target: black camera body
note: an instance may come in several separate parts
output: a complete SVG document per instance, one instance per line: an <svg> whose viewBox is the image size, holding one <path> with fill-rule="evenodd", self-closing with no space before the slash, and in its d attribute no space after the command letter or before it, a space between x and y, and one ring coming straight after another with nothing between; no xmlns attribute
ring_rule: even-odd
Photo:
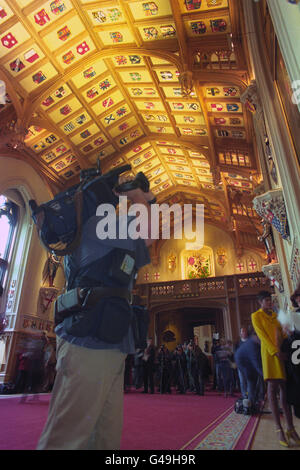
<svg viewBox="0 0 300 470"><path fill-rule="evenodd" d="M89 217L96 214L96 210L99 204L104 203L110 203L116 207L119 203L119 199L114 190L118 192L126 192L140 187L144 192L148 192L150 185L146 176L141 171L134 180L118 185L119 176L131 169L131 165L125 165L115 168L104 174L101 173L100 162L98 158L97 168L83 169L80 174L80 184L66 190L58 194L51 200L38 206L35 200L29 201L32 212L32 218L37 226L40 239L47 250L58 255L65 255L73 252L80 242L82 226Z"/></svg>
<svg viewBox="0 0 300 470"><path fill-rule="evenodd" d="M126 192L135 189L139 188L144 192L149 192L150 188L150 184L149 181L145 175L141 172L139 172L136 176L134 180L117 185L113 188L119 193Z"/></svg>

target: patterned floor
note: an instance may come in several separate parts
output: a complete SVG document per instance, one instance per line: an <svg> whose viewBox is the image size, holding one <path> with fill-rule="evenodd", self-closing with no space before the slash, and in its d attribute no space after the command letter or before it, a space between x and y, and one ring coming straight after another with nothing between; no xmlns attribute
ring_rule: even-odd
<svg viewBox="0 0 300 470"><path fill-rule="evenodd" d="M233 450L238 442L242 434L245 430L250 420L250 416L245 416L241 414L237 414L233 411L218 425L203 439L195 446L194 450Z"/></svg>

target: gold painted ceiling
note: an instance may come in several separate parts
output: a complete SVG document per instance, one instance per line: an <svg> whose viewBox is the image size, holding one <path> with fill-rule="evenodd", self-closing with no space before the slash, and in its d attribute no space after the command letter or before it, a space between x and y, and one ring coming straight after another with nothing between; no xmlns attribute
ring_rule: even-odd
<svg viewBox="0 0 300 470"><path fill-rule="evenodd" d="M237 0L157 0L153 2L124 0L104 1L74 0L0 0L0 77L6 84L7 104L2 106L0 119L25 136L25 146L1 140L7 148L7 154L17 152L30 163L58 190L77 181L80 169L93 166L99 156L104 170L129 162L132 166L132 175L142 170L150 180L152 190L159 200L204 202L206 214L214 223L231 228L243 218L245 227L252 230L249 218L254 216L251 206L253 184L259 177L252 139L251 117L240 101L240 96L249 83L247 67L247 53L241 41L242 23Z"/></svg>

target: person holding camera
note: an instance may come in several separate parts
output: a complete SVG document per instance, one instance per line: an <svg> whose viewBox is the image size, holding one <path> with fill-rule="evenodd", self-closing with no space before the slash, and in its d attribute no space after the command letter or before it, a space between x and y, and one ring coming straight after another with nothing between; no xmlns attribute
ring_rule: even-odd
<svg viewBox="0 0 300 470"><path fill-rule="evenodd" d="M123 387L125 358L129 354L134 354L136 346L134 340L132 323L131 293L138 269L150 262L148 247L151 243L151 216L150 203L154 198L151 191L144 192L140 187L131 188L132 178L121 176L118 184L126 184L128 189L124 192L118 191L113 194L126 196L130 201L145 206L148 219L148 239L114 238L99 239L95 231L100 218L94 214L83 224L80 244L73 252L65 257L65 272L67 280L67 293L70 297L77 292L82 302L63 318L58 316L57 335L57 371L49 408L48 418L37 446L37 450L81 450L85 449L106 450L116 450L120 448L123 419ZM117 234L121 222L120 215L117 219Z"/></svg>

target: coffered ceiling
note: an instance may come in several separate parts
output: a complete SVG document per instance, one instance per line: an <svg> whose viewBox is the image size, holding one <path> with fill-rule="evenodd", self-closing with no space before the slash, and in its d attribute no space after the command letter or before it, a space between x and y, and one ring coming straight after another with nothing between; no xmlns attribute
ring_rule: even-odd
<svg viewBox="0 0 300 470"><path fill-rule="evenodd" d="M182 202L191 199L206 202L206 216L218 224L230 224L233 218L244 217L247 225L251 209L251 196L253 185L259 178L252 138L251 118L239 99L249 81L245 48L241 40L242 24L237 0L157 0L153 2L124 0L104 1L74 0L0 0L0 77L6 84L7 98L0 114L1 123L8 122L16 134L25 137L24 144L2 139L2 150L20 155L34 166L57 190L77 182L80 169L94 165L99 157L104 171L125 163L132 164L132 175L142 170L151 181L151 188L159 201L173 199ZM239 202L234 206L233 199L238 195Z"/></svg>

